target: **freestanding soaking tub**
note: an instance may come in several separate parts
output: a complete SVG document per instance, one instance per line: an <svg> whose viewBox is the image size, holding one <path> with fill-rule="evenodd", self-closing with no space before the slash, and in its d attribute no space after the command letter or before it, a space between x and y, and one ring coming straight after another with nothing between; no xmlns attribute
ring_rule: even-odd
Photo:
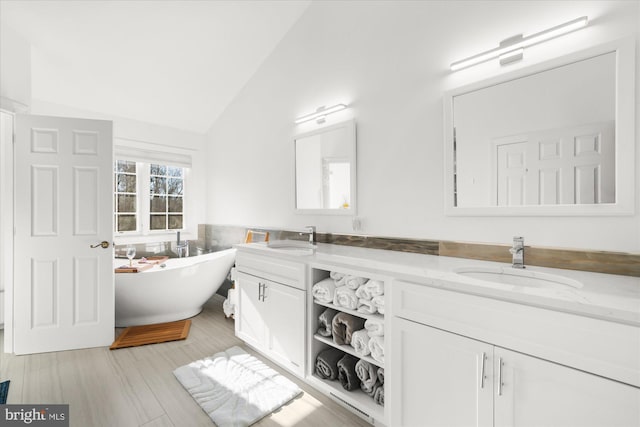
<svg viewBox="0 0 640 427"><path fill-rule="evenodd" d="M190 318L201 312L203 305L221 286L235 262L236 249L233 248L208 254L184 258L173 258L166 261L164 267L157 265L150 269L139 273L115 273L115 323L117 327L133 326L166 322ZM115 260L114 265L123 265L123 260Z"/></svg>

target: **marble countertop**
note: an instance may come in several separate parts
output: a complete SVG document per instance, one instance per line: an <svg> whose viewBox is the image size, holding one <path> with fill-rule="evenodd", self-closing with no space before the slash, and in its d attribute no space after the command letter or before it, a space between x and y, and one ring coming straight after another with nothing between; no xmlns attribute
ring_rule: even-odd
<svg viewBox="0 0 640 427"><path fill-rule="evenodd" d="M519 286L477 279L456 273L457 269L472 267L489 268L511 268L511 264L429 255L319 243L314 250L292 250L271 248L263 243L237 244L238 249L282 258L303 263L320 268L325 265L364 270L374 276L389 278L496 299L602 319L640 327L640 278L635 277L531 266L525 267L527 272L550 274L580 282L583 287L559 286L552 288L529 286Z"/></svg>

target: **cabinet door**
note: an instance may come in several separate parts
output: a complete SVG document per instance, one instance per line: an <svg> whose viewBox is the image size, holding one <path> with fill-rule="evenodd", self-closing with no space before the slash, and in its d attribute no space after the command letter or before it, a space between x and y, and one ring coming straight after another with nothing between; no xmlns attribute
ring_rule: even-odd
<svg viewBox="0 0 640 427"><path fill-rule="evenodd" d="M304 291L270 281L265 281L264 300L268 310L266 322L267 332L267 348L273 357L293 371L297 372L302 375L305 341L305 310L306 300Z"/></svg>
<svg viewBox="0 0 640 427"><path fill-rule="evenodd" d="M568 427L609 426L640 426L640 389L591 374L508 350L496 347L495 352L495 426L559 426ZM498 371L498 363L502 363L501 376ZM497 385L501 379L502 387Z"/></svg>
<svg viewBox="0 0 640 427"><path fill-rule="evenodd" d="M238 273L238 278L236 282L238 286L238 304L235 323L235 330L238 337L254 347L259 348L263 346L265 339L266 304L259 299L260 287L265 281L243 273Z"/></svg>
<svg viewBox="0 0 640 427"><path fill-rule="evenodd" d="M391 361L393 376L389 376L390 392L386 393L392 410L390 424L394 426L493 426L493 410L492 405L493 395L492 368L493 346L461 336L395 317L392 320L392 347L395 355ZM484 380L480 377L484 372Z"/></svg>

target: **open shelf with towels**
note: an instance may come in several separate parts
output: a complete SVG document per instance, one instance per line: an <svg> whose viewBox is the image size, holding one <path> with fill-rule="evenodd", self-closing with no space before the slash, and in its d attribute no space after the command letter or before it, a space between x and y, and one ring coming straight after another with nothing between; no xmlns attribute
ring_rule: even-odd
<svg viewBox="0 0 640 427"><path fill-rule="evenodd" d="M314 334L313 338L318 341L322 342L330 346L338 349L346 353L358 358L366 361L371 364L384 368L384 363L377 360L369 356L364 356L357 354L353 347L350 345L341 345L337 344L331 339Z"/></svg>
<svg viewBox="0 0 640 427"><path fill-rule="evenodd" d="M384 419L384 407L379 405L372 404L372 398L361 390L345 391L337 381L327 381L315 375L310 375L305 379L314 387L332 396L342 404L353 410L361 416L371 422L371 420L380 420L382 423Z"/></svg>
<svg viewBox="0 0 640 427"><path fill-rule="evenodd" d="M379 393L372 392L371 395L361 390L360 386L353 390L346 390L339 380L324 379L316 371L316 365L319 361L318 356L329 349L336 349L345 355L349 355L358 359L359 367L364 361L374 370L384 369L385 363L375 359L371 354L363 355L361 349L358 353L350 343L340 344L336 343L332 335L326 336L329 331L333 333L333 319L328 319L327 309L335 310L328 315L335 317L341 314L341 320L352 317L356 319L339 326L343 328L354 328L348 332L351 337L354 332L365 329L363 325L366 321L379 323L384 331L385 314L358 311L353 303L348 307L341 306L339 301L334 297L332 302L326 302L332 298L330 294L325 295L322 302L315 298L313 290L308 295L310 304L308 323L310 338L307 364L308 368L306 380L310 383L374 425L387 424L384 405L384 385L377 381L376 386L380 388ZM378 287L382 284L383 290L381 297L384 297L384 290L388 285L385 278L374 277L370 273L362 271L325 265L312 265L309 272L309 279L312 286L331 278L332 271L334 279L343 275L348 275L358 278L352 283L360 283L361 287L370 280L375 280ZM364 335L365 345L369 345L370 335L360 333L360 346ZM358 289L352 284L349 298L354 299L353 294ZM382 404L376 403L375 396ZM358 381L362 382L362 378L358 377Z"/></svg>
<svg viewBox="0 0 640 427"><path fill-rule="evenodd" d="M313 300L314 304L315 304L343 312L365 319L371 319L384 320L384 315L377 313L372 314L364 313L358 311L335 305L331 303L325 303L317 300Z"/></svg>

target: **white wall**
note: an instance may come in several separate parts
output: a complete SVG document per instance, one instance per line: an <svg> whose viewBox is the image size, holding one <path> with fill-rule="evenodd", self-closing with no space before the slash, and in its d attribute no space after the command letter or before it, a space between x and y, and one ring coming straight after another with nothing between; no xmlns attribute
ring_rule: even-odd
<svg viewBox="0 0 640 427"><path fill-rule="evenodd" d="M0 95L5 105L5 99L18 102L24 105L29 105L31 96L31 51L29 43L15 32L10 26L3 26L0 30L0 50L1 54L0 67Z"/></svg>
<svg viewBox="0 0 640 427"><path fill-rule="evenodd" d="M448 2L351 1L351 2L314 2L208 133L208 223L292 227L316 224L320 232L352 232L350 217L296 215L293 209L294 186L293 135L310 129L293 125L293 118L313 111L319 106L344 102L352 108L329 117L327 125L352 116L357 120L358 158L358 208L363 233L372 235L509 243L513 235L522 235L532 245L640 252L640 215L621 217L464 218L444 216L442 92L491 76L635 33L638 38L638 2L601 1L527 2L480 1ZM533 33L586 14L592 20L588 28L527 50L523 62L501 68L493 62L452 74L447 68L451 62L490 48L511 35ZM635 164L640 167L640 149ZM636 207L640 197L636 190Z"/></svg>
<svg viewBox="0 0 640 427"><path fill-rule="evenodd" d="M188 183L188 194L185 200L186 208L190 214L187 232L181 236L185 239L197 239L197 225L205 222L205 205L202 201L206 198L206 179L205 136L201 134L153 124L76 109L71 107L53 104L34 99L31 103L31 113L34 114L112 120L114 141L120 144L127 144L136 148L172 152L191 155L192 159L192 166ZM129 238L119 237L115 239L115 243L143 242L165 240L168 236L155 234L144 238L133 236Z"/></svg>
<svg viewBox="0 0 640 427"><path fill-rule="evenodd" d="M5 351L12 351L13 334L11 329L12 323L12 307L8 305L8 309L5 313L5 301L12 301L12 286L8 286L13 278L12 255L13 205L11 201L13 197L13 149L12 145L13 117L3 111L0 118L0 130L2 134L0 138L0 196L1 200L0 205L0 329L6 322L7 328L4 335L4 345ZM30 102L31 94L31 66L30 47L29 43L8 26L2 25L0 29L0 108L9 112L25 112Z"/></svg>
<svg viewBox="0 0 640 427"><path fill-rule="evenodd" d="M5 300L11 301L12 296L13 256L13 206L12 202L14 193L13 188L13 115L4 111L0 111L0 224L0 329L5 322ZM12 342L11 332L5 332L5 338ZM7 315L7 324L11 325L10 318L10 306Z"/></svg>

